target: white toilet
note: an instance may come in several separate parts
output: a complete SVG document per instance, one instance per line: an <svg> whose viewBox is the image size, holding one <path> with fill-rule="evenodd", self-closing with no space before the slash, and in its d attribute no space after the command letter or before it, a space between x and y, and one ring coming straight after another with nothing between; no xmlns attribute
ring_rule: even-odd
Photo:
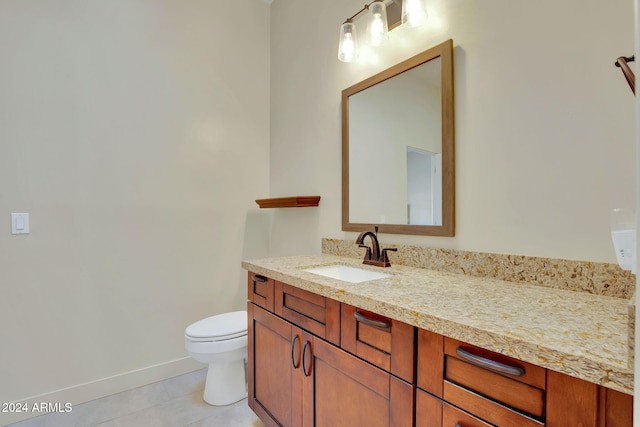
<svg viewBox="0 0 640 427"><path fill-rule="evenodd" d="M212 405L219 406L232 404L247 397L247 378L246 371L247 349L247 311L236 311L210 317L194 323L187 327L185 331L185 345L189 355L198 361L209 364L205 386L204 401Z"/></svg>

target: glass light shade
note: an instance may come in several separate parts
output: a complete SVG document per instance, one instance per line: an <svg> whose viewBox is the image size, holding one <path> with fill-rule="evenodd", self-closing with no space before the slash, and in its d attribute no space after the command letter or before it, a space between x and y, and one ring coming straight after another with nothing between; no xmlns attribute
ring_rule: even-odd
<svg viewBox="0 0 640 427"><path fill-rule="evenodd" d="M402 5L402 9L401 20L402 24L411 27L416 27L421 25L426 22L427 18L427 13L425 4L425 0L403 0Z"/></svg>
<svg viewBox="0 0 640 427"><path fill-rule="evenodd" d="M341 25L338 58L341 62L350 62L357 58L358 51L357 53L358 46L356 28L354 24L350 22L346 22Z"/></svg>
<svg viewBox="0 0 640 427"><path fill-rule="evenodd" d="M386 6L383 1L376 1L369 6L370 17L367 30L371 46L380 46L384 43L388 36L388 24L387 19Z"/></svg>

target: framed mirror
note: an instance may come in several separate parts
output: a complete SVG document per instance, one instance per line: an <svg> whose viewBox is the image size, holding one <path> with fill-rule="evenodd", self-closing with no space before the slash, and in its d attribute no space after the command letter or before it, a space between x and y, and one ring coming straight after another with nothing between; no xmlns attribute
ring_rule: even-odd
<svg viewBox="0 0 640 427"><path fill-rule="evenodd" d="M442 236L453 236L455 228L453 54L453 41L449 40L400 63L342 91L342 231L366 231L378 224L382 233Z"/></svg>

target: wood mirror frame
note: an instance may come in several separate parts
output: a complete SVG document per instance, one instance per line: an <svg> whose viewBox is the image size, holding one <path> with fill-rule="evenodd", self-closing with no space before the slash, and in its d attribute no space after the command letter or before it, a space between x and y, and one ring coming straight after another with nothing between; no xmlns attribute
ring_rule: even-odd
<svg viewBox="0 0 640 427"><path fill-rule="evenodd" d="M442 43L342 91L342 231L359 231L372 230L375 224L379 226L379 231L383 233L453 237L455 230L455 199L454 122L453 61L453 40L448 40ZM442 225L383 224L359 223L350 222L349 213L349 97L386 80L390 79L418 66L426 63L436 58L440 58L441 68L441 106L442 168ZM376 197L376 187L373 181L370 191L372 197ZM384 178L381 174L380 179Z"/></svg>

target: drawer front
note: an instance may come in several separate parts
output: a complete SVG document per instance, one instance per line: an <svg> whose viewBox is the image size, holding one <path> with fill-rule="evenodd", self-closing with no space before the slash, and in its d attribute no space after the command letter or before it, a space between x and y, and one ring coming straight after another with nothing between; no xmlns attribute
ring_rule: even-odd
<svg viewBox="0 0 640 427"><path fill-rule="evenodd" d="M545 369L453 340L445 338L445 379L450 382L470 391L486 397L502 405L524 413L538 419L545 419L545 394L546 378ZM457 403L448 398L445 393L445 399Z"/></svg>
<svg viewBox="0 0 640 427"><path fill-rule="evenodd" d="M487 350L450 338L445 337L445 354L459 359L463 359L458 350L467 352L474 356L478 356L496 362L500 364L519 369L523 371L521 375L514 375L506 373L500 374L496 373L495 375L501 375L535 387L543 390L546 389L546 371L544 368L522 361Z"/></svg>
<svg viewBox="0 0 640 427"><path fill-rule="evenodd" d="M343 303L341 311L341 347L347 351L399 377L412 384L414 375L414 340L415 330L413 326L366 311L360 310L353 306Z"/></svg>
<svg viewBox="0 0 640 427"><path fill-rule="evenodd" d="M417 388L416 395L416 427L493 427L493 426L463 411L458 409L427 393ZM512 425L510 427L514 427L517 425Z"/></svg>
<svg viewBox="0 0 640 427"><path fill-rule="evenodd" d="M491 427L493 426L475 417L445 403L443 406L443 412L442 416L443 420L442 425L444 427ZM517 424L512 425L503 425L506 427L516 426L523 427Z"/></svg>
<svg viewBox="0 0 640 427"><path fill-rule="evenodd" d="M510 408L448 381L444 381L444 400L471 413L480 418L498 427L541 427L545 424L540 420L525 415Z"/></svg>
<svg viewBox="0 0 640 427"><path fill-rule="evenodd" d="M275 313L296 325L336 345L340 345L340 303L336 301L305 290L276 281L275 284Z"/></svg>
<svg viewBox="0 0 640 427"><path fill-rule="evenodd" d="M255 274L251 272L248 272L248 300L261 307L272 312L274 311L275 291L275 284L274 280L261 275Z"/></svg>

